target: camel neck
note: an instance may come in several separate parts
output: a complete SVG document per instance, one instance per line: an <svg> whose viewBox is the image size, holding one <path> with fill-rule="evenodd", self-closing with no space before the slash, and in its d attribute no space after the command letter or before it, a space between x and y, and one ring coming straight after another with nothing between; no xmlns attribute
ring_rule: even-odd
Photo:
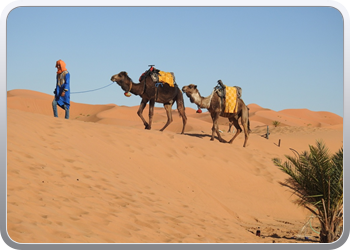
<svg viewBox="0 0 350 250"><path fill-rule="evenodd" d="M144 83L133 83L132 81L130 92L135 95L142 95L144 91Z"/></svg>
<svg viewBox="0 0 350 250"><path fill-rule="evenodd" d="M213 97L213 92L210 96L206 97L202 97L199 93L198 91L198 96L194 97L194 101L196 105L197 104L199 108L204 108L208 109L210 105L212 97Z"/></svg>

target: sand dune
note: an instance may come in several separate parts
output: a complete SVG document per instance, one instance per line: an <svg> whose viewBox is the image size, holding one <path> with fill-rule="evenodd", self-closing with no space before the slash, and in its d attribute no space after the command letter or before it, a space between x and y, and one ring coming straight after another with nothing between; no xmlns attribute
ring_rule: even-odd
<svg viewBox="0 0 350 250"><path fill-rule="evenodd" d="M305 242L295 238L311 213L295 204L296 197L285 187L281 185L288 177L273 165L271 159L275 157L283 158L285 154L292 154L290 148L300 151L305 150L317 140L323 140L332 154L343 145L343 118L328 112L314 112L304 109L275 111L263 108L256 104L249 104L252 131L246 148L242 147L245 136L241 135L230 145L210 140L212 122L207 112L198 114L191 107L186 108L188 123L184 135L181 135L182 121L175 109L173 113L174 122L163 132L158 131L167 122L164 108L156 108L152 130L146 130L136 113L138 108L113 105L94 105L71 103L70 119L65 121L63 111L59 110L59 118L53 118L51 104L53 96L29 90L12 90L7 93L7 231L12 240L22 243L52 242L67 243L233 243L287 243ZM223 118L220 122L223 138L228 139L234 135L227 132L229 122ZM317 233L309 232L310 242L317 242ZM269 139L263 138L267 124L271 133ZM257 227L261 228L262 237L255 237ZM272 121L281 121L280 127L273 127ZM144 113L148 120L148 106ZM317 229L318 224L315 220L313 225Z"/></svg>

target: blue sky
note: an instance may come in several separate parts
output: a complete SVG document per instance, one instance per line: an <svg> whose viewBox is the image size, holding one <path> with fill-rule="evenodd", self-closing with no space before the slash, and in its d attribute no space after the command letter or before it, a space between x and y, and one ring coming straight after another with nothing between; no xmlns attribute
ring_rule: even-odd
<svg viewBox="0 0 350 250"><path fill-rule="evenodd" d="M243 93L242 97L246 104L254 103L266 108L275 110L307 108L313 111L330 111L343 117L343 21L341 13L334 8L328 7L19 7L10 12L7 19L7 90L18 89L28 89L46 93L51 95L55 87L55 62L59 59L64 60L71 75L71 92L77 92L100 88L109 84L111 76L125 70L135 82L151 63L161 70L175 73L176 81L180 87L191 83L197 85L202 96L208 96L220 78L228 86L241 86ZM139 96L125 97L121 88L114 84L106 88L92 92L71 95L71 101L90 104L112 104L134 106L139 104L141 100ZM185 95L185 106L196 109L196 105L190 103Z"/></svg>

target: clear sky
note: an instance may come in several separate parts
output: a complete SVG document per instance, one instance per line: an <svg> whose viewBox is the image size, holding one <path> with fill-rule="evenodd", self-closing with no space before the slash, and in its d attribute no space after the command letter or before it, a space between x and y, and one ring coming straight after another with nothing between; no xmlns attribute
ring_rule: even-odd
<svg viewBox="0 0 350 250"><path fill-rule="evenodd" d="M339 11L330 7L20 7L11 11L7 19L7 90L18 89L29 89L53 95L56 73L55 62L60 59L64 60L71 75L71 101L89 104L106 104L113 103L118 105L135 106L140 104L140 96L125 97L121 88L115 84L97 91L85 93L73 93L100 88L109 85L111 76L126 70L135 83L151 63L161 70L175 73L176 81L180 88L191 83L197 85L202 96L209 96L220 78L227 86L240 86L242 90L242 98L246 104L255 103L264 108L275 110L306 108L315 111L327 111L343 116L343 34L343 18ZM185 107L198 108L185 96Z"/></svg>

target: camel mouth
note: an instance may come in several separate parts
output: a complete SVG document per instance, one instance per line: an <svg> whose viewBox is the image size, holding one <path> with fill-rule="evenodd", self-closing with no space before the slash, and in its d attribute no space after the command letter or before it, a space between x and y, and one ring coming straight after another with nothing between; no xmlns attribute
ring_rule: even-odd
<svg viewBox="0 0 350 250"><path fill-rule="evenodd" d="M118 82L118 80L113 76L111 79L112 82L114 82L120 86L124 91L128 91L126 90L125 90L123 84L122 86L122 82Z"/></svg>
<svg viewBox="0 0 350 250"><path fill-rule="evenodd" d="M116 76L112 76L111 79L111 81L117 83L119 86L120 84L118 81L118 80Z"/></svg>
<svg viewBox="0 0 350 250"><path fill-rule="evenodd" d="M114 77L116 76L112 76L111 79L112 82L117 82L116 78Z"/></svg>
<svg viewBox="0 0 350 250"><path fill-rule="evenodd" d="M186 89L185 85L182 89L182 90L185 94L186 91Z"/></svg>

